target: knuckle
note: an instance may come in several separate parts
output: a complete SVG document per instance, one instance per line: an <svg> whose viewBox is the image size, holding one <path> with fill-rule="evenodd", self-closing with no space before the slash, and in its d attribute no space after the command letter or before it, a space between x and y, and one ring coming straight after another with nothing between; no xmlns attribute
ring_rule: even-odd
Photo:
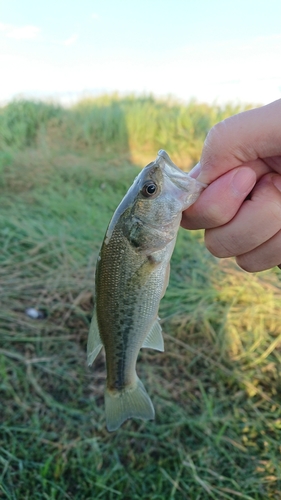
<svg viewBox="0 0 281 500"><path fill-rule="evenodd" d="M213 227L213 228L224 225L225 224L230 221L231 217L228 212L227 207L222 208L221 206L216 204L213 204L208 207L208 209L204 215L205 222L209 225L205 227Z"/></svg>
<svg viewBox="0 0 281 500"><path fill-rule="evenodd" d="M281 199L277 200L271 200L268 202L268 206L267 208L269 215L269 219L270 217L273 223L273 220L276 224L281 225Z"/></svg>
<svg viewBox="0 0 281 500"><path fill-rule="evenodd" d="M206 138L205 147L208 147L209 153L220 150L225 151L225 153L228 157L232 157L236 159L238 163L249 161L256 156L255 150L251 144L245 144L241 138L239 132L241 123L239 114L227 118L218 123L211 128Z"/></svg>
<svg viewBox="0 0 281 500"><path fill-rule="evenodd" d="M207 150L211 150L211 152L214 148L215 150L223 144L226 131L226 122L227 121L223 120L212 127L208 133L204 145Z"/></svg>
<svg viewBox="0 0 281 500"><path fill-rule="evenodd" d="M241 255L241 256L236 257L236 262L239 267L245 271L251 273L256 272L260 270L258 266L256 264L255 266L255 261L250 257L245 255Z"/></svg>
<svg viewBox="0 0 281 500"><path fill-rule="evenodd" d="M205 244L208 250L215 256L219 258L222 258L234 256L234 254L231 243L232 243L231 239L229 239L227 245L224 238L220 237L218 235L216 230L206 230L205 235Z"/></svg>
<svg viewBox="0 0 281 500"><path fill-rule="evenodd" d="M272 174L266 174L261 180L256 189L254 193L253 200L258 202L259 204L263 204L266 206L266 210L267 216L271 218L280 222L281 220L281 194L279 190L278 192L272 182Z"/></svg>

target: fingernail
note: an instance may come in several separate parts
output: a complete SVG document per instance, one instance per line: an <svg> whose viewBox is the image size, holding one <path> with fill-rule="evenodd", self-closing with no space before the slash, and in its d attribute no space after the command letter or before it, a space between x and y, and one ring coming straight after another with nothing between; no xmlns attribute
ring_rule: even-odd
<svg viewBox="0 0 281 500"><path fill-rule="evenodd" d="M245 195L249 193L254 186L256 181L256 177L254 172L252 169L245 167L241 167L234 176L231 183L235 191L240 195Z"/></svg>
<svg viewBox="0 0 281 500"><path fill-rule="evenodd" d="M280 191L281 191L281 176L279 175L274 175L272 179L272 181L276 188Z"/></svg>
<svg viewBox="0 0 281 500"><path fill-rule="evenodd" d="M191 177L196 178L197 178L200 173L201 169L201 165L199 161L192 169L189 174L190 174Z"/></svg>

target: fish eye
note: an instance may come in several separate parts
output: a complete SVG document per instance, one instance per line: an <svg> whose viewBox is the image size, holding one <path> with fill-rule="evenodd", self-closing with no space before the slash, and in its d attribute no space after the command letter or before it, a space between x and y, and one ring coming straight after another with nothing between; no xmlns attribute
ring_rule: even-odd
<svg viewBox="0 0 281 500"><path fill-rule="evenodd" d="M157 190L157 185L152 181L147 181L142 188L141 192L144 197L149 197L155 194Z"/></svg>

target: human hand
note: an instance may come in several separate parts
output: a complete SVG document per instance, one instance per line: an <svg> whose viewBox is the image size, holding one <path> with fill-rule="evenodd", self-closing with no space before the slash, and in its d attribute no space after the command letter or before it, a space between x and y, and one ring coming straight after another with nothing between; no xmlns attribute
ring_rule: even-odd
<svg viewBox="0 0 281 500"><path fill-rule="evenodd" d="M234 256L239 266L250 272L259 271L273 267L281 263L281 99L268 105L233 116L217 124L210 130L204 145L200 162L192 171L192 176L209 185L194 204L183 213L182 226L187 229L205 228L205 243L210 252L219 257L227 257Z"/></svg>

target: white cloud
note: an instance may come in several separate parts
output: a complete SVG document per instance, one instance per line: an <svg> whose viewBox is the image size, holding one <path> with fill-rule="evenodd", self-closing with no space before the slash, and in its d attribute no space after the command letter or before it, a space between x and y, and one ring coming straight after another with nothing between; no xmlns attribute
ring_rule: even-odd
<svg viewBox="0 0 281 500"><path fill-rule="evenodd" d="M100 16L96 13L92 13L91 18L95 20L101 19L100 18Z"/></svg>
<svg viewBox="0 0 281 500"><path fill-rule="evenodd" d="M30 25L20 26L16 26L8 24L0 23L0 31L2 31L7 37L12 38L19 40L26 39L33 39L37 37L40 31L40 28L36 26Z"/></svg>
<svg viewBox="0 0 281 500"><path fill-rule="evenodd" d="M72 45L76 42L78 38L78 34L75 34L73 35L67 39L63 41L63 45L68 46Z"/></svg>

